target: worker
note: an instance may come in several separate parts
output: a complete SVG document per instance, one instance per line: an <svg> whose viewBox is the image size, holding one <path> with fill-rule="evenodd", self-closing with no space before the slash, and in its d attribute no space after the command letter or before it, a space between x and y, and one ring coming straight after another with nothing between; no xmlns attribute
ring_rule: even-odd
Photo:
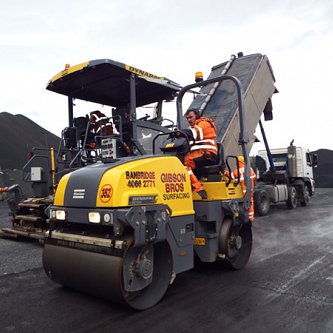
<svg viewBox="0 0 333 333"><path fill-rule="evenodd" d="M233 171L231 175L233 179L238 179L238 169L239 171L239 179L241 183L243 191L244 197L246 193L246 189L244 175L245 171L244 166L244 157L242 156L238 156L238 162L239 168L237 168ZM252 223L254 220L254 201L253 197L254 189L254 185L256 178L256 176L254 171L250 166L251 191L250 200L249 219Z"/></svg>
<svg viewBox="0 0 333 333"><path fill-rule="evenodd" d="M190 152L185 155L184 164L188 172L193 190L200 195L202 199L207 199L207 194L203 186L196 176L193 171L197 168L202 166L216 164L218 160L218 153L216 141L216 128L214 122L210 119L201 116L199 111L195 109L190 109L184 114L187 120L190 128L179 131L181 135L186 136L190 142Z"/></svg>
<svg viewBox="0 0 333 333"><path fill-rule="evenodd" d="M113 134L113 124L105 114L98 110L90 112L89 122L90 120L90 131L96 135L103 136L108 136Z"/></svg>

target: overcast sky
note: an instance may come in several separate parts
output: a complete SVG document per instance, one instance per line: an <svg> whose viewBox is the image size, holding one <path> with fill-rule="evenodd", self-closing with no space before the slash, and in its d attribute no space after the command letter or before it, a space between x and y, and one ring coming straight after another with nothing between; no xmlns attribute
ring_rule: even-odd
<svg viewBox="0 0 333 333"><path fill-rule="evenodd" d="M231 55L241 51L245 54L260 53L267 55L273 68L279 93L273 96L274 120L264 124L271 148L286 146L295 138L295 144L314 150L321 148L333 149L333 109L332 104L333 52L333 0L281 0L277 1L259 0L247 1L203 0L94 0L67 1L59 0L0 0L1 5L0 18L0 112L5 111L14 114L23 114L58 136L67 124L67 97L50 92L45 89L48 80L63 69L66 63L73 65L90 60L107 58L138 67L149 72L172 79L182 85L192 83L195 72L201 70L207 78L212 66L228 60ZM254 150L262 147L258 143Z"/></svg>

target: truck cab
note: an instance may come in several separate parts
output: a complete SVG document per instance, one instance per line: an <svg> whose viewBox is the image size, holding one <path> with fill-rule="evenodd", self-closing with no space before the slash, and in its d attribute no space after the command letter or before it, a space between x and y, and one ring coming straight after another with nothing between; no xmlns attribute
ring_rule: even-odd
<svg viewBox="0 0 333 333"><path fill-rule="evenodd" d="M267 215L270 208L270 204L274 203L286 202L288 208L296 208L299 203L303 206L307 206L310 202L310 197L315 193L315 183L313 175L313 167L317 167L317 155L302 147L297 147L292 144L285 148L270 149L269 154L264 150L259 150L256 159L257 181L254 194L254 198L257 215Z"/></svg>
<svg viewBox="0 0 333 333"><path fill-rule="evenodd" d="M300 147L291 146L287 148L279 148L271 150L272 158L275 167L276 173L288 173L288 178L298 178L310 184L311 191L313 194L315 190L314 185L313 169L317 164L317 155L312 153L307 149ZM258 156L265 161L265 165L266 167L264 171L261 169L259 174L256 178L260 179L260 175L269 171L269 162L266 150L259 150L257 156Z"/></svg>

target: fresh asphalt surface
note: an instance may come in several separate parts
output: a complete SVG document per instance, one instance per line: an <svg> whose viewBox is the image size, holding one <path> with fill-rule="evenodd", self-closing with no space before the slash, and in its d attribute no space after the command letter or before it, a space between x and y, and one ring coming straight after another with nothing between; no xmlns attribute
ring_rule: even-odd
<svg viewBox="0 0 333 333"><path fill-rule="evenodd" d="M35 242L0 238L0 332L183 332L333 332L333 189L318 189L309 206L288 210L281 206L272 210L269 216L256 218L253 228L254 237L253 252L248 264L242 271L231 271L219 264L197 264L193 270L179 274L161 302L151 309L139 312L61 287L47 278L42 267L42 246ZM7 216L7 207L5 203L0 203L0 227L10 226Z"/></svg>

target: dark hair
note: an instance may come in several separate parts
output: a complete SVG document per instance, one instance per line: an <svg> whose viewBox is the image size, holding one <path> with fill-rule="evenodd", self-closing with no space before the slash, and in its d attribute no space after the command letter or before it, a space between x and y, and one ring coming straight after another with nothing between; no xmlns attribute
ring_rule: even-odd
<svg viewBox="0 0 333 333"><path fill-rule="evenodd" d="M197 120L198 119L201 117L200 111L199 113L199 110L195 109L194 109L188 109L185 113L185 117L187 117L191 111L192 112L195 114Z"/></svg>

